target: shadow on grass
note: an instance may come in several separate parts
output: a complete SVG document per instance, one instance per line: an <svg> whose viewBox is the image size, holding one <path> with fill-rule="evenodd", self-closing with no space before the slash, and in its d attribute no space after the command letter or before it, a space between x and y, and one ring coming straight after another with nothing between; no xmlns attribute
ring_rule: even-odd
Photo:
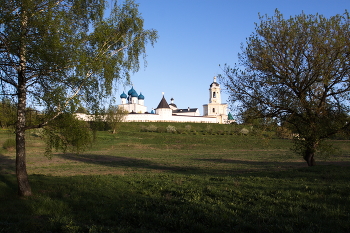
<svg viewBox="0 0 350 233"><path fill-rule="evenodd" d="M347 232L349 219L347 214L348 206L346 196L349 190L346 182L339 183L340 179L349 180L350 167L320 166L312 168L304 167L290 171L272 172L268 173L259 171L245 175L237 174L237 178L197 176L189 177L173 175L147 176L120 176L104 175L62 177L39 175L31 175L30 178L35 195L26 200L4 195L5 191L0 189L0 200L2 204L0 210L0 232L209 232L321 232ZM224 173L221 169L208 170L204 168L161 165L145 159L88 154L84 155L65 154L59 156L66 159L112 167L128 167L163 170L186 174L200 173L216 176ZM213 163L232 163L239 162L250 165L270 164L274 162L266 162L212 159L202 161ZM14 176L0 174L0 181L13 188L16 182ZM334 199L324 211L319 211L326 199L328 202ZM324 175L326 183L319 185L314 181ZM15 162L5 156L0 156L0 160L9 163ZM279 179L266 179L266 175L273 177ZM299 178L294 181L290 182L290 177ZM333 180L338 181L337 185L333 185ZM308 199L311 194L312 202ZM230 175L234 177L234 171Z"/></svg>
<svg viewBox="0 0 350 233"><path fill-rule="evenodd" d="M179 173L187 173L189 172L200 173L202 169L197 168L189 166L171 166L159 164L145 159L132 158L128 157L114 156L106 155L84 154L79 155L75 154L60 154L56 156L66 159L86 163L118 168L128 168L143 169L147 169L161 171L167 171Z"/></svg>
<svg viewBox="0 0 350 233"><path fill-rule="evenodd" d="M14 174L15 170L15 160L10 158L9 157L2 154L0 154L0 174Z"/></svg>
<svg viewBox="0 0 350 233"><path fill-rule="evenodd" d="M0 211L0 232L209 232L333 232L346 232L349 226L347 212L347 199L343 198L348 192L350 188L342 189L342 183L334 186L330 180L327 186L307 183L303 185L293 182L288 182L292 172L280 172L279 185L273 180L267 180L263 177L237 177L240 184L236 184L236 179L223 178L214 180L198 176L186 179L176 176L107 176L85 176L61 177L38 175L31 175L34 190L37 195L27 200L11 200L5 204L14 213L8 218L6 212ZM300 170L310 171L307 180L320 175L321 168L311 169L304 168ZM334 198L324 211L318 211L320 207L324 208L325 195L328 202ZM329 169L335 176L338 172L334 167ZM349 168L342 167L347 171L345 178L349 179ZM312 195L312 201L307 199ZM21 214L15 215L15 211ZM310 187L313 192L309 192Z"/></svg>
<svg viewBox="0 0 350 233"><path fill-rule="evenodd" d="M158 171L165 171L182 174L196 174L219 175L231 175L239 173L244 173L258 171L276 170L277 171L297 168L306 167L306 163L298 162L285 162L263 161L225 160L227 159L192 159L198 163L181 164L177 165L162 164L145 159L117 156L104 155L86 154L76 155L78 154L60 154L56 156L66 159L84 163L93 164L117 168L123 168L146 169ZM214 163L229 163L233 166L215 166L217 165L209 166Z"/></svg>
<svg viewBox="0 0 350 233"><path fill-rule="evenodd" d="M246 160L226 159L196 159L198 160L206 162L222 163L235 164L254 165L271 165L284 166L282 167L289 166L294 168L299 167L305 167L306 162L293 162L267 161L258 161ZM350 166L350 161L323 161L317 162L316 160L316 166L317 164L322 165L329 165L346 166Z"/></svg>

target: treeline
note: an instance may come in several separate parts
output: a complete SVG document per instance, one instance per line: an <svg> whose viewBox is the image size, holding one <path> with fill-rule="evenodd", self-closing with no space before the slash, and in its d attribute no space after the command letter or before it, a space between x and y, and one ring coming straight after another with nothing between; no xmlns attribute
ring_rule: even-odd
<svg viewBox="0 0 350 233"><path fill-rule="evenodd" d="M0 101L0 127L4 129L5 128L10 128L15 126L17 119L17 107L14 101L10 99L6 98L5 98ZM33 108L27 106L26 111L26 121L27 125L38 124L43 117L43 114L39 111Z"/></svg>

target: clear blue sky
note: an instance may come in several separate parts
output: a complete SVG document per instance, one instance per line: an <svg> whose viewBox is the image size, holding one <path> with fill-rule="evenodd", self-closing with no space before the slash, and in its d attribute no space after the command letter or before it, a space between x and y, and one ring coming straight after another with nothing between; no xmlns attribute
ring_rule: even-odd
<svg viewBox="0 0 350 233"><path fill-rule="evenodd" d="M232 65L238 62L237 55L240 51L241 43L245 43L245 39L253 32L255 27L254 23L259 22L258 13L272 16L276 8L283 14L285 18L302 13L311 14L319 13L327 17L344 13L350 6L350 0L135 0L139 5L139 10L144 20L146 29L156 29L160 36L154 47L149 46L147 50L147 68L141 66L140 71L132 76L131 80L135 90L145 96L145 104L149 111L158 106L164 91L166 100L170 103L170 98L174 98L178 108L198 108L202 116L203 112L203 104L207 104L209 100L209 85L213 82L213 77L222 72L218 64L226 64ZM116 94L117 104L121 104L119 96L123 91L127 92L131 87L120 85ZM228 94L223 93L222 102L227 103Z"/></svg>

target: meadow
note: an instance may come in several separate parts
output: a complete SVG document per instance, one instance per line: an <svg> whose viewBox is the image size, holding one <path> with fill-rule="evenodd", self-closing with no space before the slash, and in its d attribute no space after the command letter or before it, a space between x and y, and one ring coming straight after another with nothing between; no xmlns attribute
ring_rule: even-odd
<svg viewBox="0 0 350 233"><path fill-rule="evenodd" d="M249 133L243 130L242 126L228 125L155 123L122 123L116 135L106 131L97 131L95 141L88 151L78 154L55 152L51 158L44 157L45 145L35 130L27 133L27 167L34 196L26 198L18 198L15 171L15 154L12 148L0 149L0 232L211 232L350 232L350 143L346 140L334 140L329 142L340 149L335 152L317 154L315 167L308 167L303 159L289 150L292 144L291 140L278 138L270 132L259 132L247 127ZM3 129L0 133L0 145L14 136L11 132Z"/></svg>

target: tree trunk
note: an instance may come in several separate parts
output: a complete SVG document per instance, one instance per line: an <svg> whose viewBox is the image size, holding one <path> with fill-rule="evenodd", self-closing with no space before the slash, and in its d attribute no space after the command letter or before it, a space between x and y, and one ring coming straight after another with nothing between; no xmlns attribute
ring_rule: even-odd
<svg viewBox="0 0 350 233"><path fill-rule="evenodd" d="M24 77L20 72L19 77L19 82L20 84L18 88L18 103L16 129L16 172L18 187L18 196L28 196L32 195L31 188L29 182L26 166L26 157L25 138L26 116L25 117L26 103L26 93L25 86L23 82Z"/></svg>
<svg viewBox="0 0 350 233"><path fill-rule="evenodd" d="M308 165L309 166L313 166L315 165L314 154L315 153L309 153L305 155L304 158Z"/></svg>
<svg viewBox="0 0 350 233"><path fill-rule="evenodd" d="M18 98L17 111L16 134L16 172L18 187L18 196L28 196L32 195L31 188L29 182L26 166L26 148L25 141L26 119L26 113L25 115L26 107L26 102L27 98L26 93L26 62L27 64L26 55L26 42L27 28L28 18L27 13L25 10L21 12L22 21L21 24L21 36L20 40L19 57L20 62L19 64L18 75L17 92Z"/></svg>
<svg viewBox="0 0 350 233"><path fill-rule="evenodd" d="M308 166L313 166L317 164L315 164L314 155L315 155L318 144L318 142L312 142L314 143L310 143L307 147L304 153L304 160L307 162Z"/></svg>

